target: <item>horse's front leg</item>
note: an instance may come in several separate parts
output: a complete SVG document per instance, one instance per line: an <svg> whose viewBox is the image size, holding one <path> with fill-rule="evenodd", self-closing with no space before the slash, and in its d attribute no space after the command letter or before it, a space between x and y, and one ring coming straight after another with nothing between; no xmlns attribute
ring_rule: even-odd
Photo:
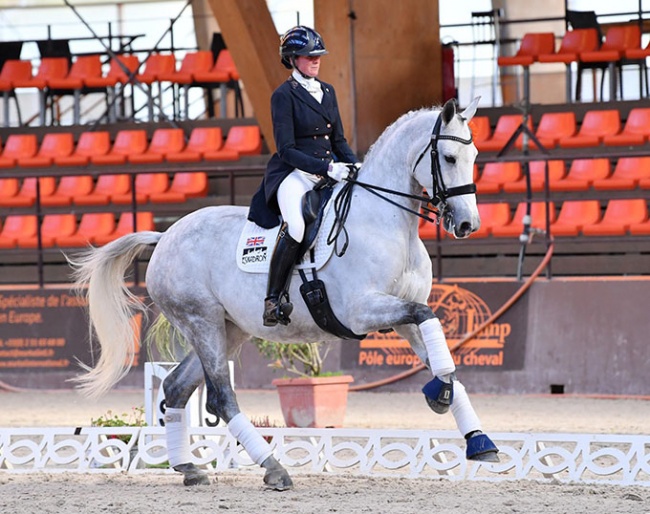
<svg viewBox="0 0 650 514"><path fill-rule="evenodd" d="M436 413L443 413L451 408L459 430L467 441L466 457L471 460L498 461L498 449L490 439L482 431L480 421L472 406L464 386L456 379L455 372L456 368L440 322L428 305L409 301L385 294L376 294L365 299L363 312L356 312L351 329L356 333L366 333L384 328L394 328L401 335L407 339L418 356L432 372L434 378L424 386L423 391L428 404Z"/></svg>

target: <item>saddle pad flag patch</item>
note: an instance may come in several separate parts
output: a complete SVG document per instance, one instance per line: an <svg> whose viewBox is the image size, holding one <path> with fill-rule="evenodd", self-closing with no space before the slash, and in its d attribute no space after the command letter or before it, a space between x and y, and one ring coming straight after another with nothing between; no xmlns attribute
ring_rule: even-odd
<svg viewBox="0 0 650 514"><path fill-rule="evenodd" d="M269 229L265 229L252 222L247 220L240 235L236 252L237 264L240 270L251 273L268 273L271 258L280 226ZM333 253L334 245L327 245L327 238L333 224L334 218L333 211L328 205L318 234L313 245L315 263L310 262L310 252L306 252L305 256L301 262L295 267L294 272L300 269L306 270L315 268L317 270L321 269L327 262Z"/></svg>

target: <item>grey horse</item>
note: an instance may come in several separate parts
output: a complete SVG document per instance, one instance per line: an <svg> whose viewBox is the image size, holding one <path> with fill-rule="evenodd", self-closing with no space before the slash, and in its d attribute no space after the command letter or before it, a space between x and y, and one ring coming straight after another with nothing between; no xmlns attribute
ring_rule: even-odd
<svg viewBox="0 0 650 514"><path fill-rule="evenodd" d="M192 351L166 378L163 385L166 399L165 426L170 467L183 474L185 485L207 484L209 477L192 463L184 408L193 391L206 381L207 411L222 418L255 463L265 468L264 482L271 488L281 490L292 488L292 480L267 443L239 408L229 379L228 358L251 337L291 343L330 340L334 337L317 326L303 301L296 301L290 324L265 327L261 321L267 276L263 273L245 273L235 263L236 245L246 221L247 208L232 206L202 208L178 220L164 233L146 231L129 234L100 248L93 248L69 260L75 269L76 283L87 296L91 330L99 341L101 352L97 364L78 378L80 388L92 397L106 392L130 370L129 350L136 335L131 319L135 311L148 309L127 287L124 276L133 260L155 244L145 276L148 294L168 320L192 346ZM456 373L440 322L427 304L432 280L431 260L418 234L418 218L411 213L420 211L424 188L445 230L461 239L480 228L472 170L477 153L468 124L477 108L478 98L460 113L452 101L442 107L408 112L387 128L368 152L355 184L348 190L350 200L344 227L350 242L344 254L333 256L318 273L327 286L332 310L341 323L357 335L391 328L406 339L433 376L423 389L427 401L436 413L451 410L461 434L467 439L467 459L497 461L497 447L481 429L481 424ZM298 299L298 281L293 281L289 294ZM336 198L345 186L340 183L333 194Z"/></svg>

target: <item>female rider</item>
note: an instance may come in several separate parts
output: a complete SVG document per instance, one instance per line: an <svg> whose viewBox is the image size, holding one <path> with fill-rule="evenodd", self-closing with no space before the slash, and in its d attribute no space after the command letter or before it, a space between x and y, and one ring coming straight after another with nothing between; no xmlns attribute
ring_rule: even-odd
<svg viewBox="0 0 650 514"><path fill-rule="evenodd" d="M293 71L286 81L275 90L271 99L272 120L277 151L269 161L264 178L251 203L248 219L265 228L272 228L282 223L271 260L264 309L263 320L264 326L287 325L293 307L285 290L295 263L297 251L304 237L305 225L302 213L302 197L322 178L328 176L337 181L347 178L349 170L347 162L359 166L357 158L345 139L334 88L330 85L317 79L321 57L328 53L320 36L315 30L304 26L296 26L285 33L281 38L280 54L282 64Z"/></svg>

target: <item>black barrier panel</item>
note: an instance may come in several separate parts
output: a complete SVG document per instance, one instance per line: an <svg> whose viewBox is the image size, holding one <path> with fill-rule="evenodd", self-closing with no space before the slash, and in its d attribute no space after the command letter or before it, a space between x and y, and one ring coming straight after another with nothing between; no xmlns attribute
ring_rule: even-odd
<svg viewBox="0 0 650 514"><path fill-rule="evenodd" d="M510 282L490 282L454 284L433 282L428 303L441 321L450 348L454 347L479 327L517 291L519 284ZM453 356L457 368L489 371L522 370L524 365L527 324L528 301L525 295L516 304L493 323L488 326L475 337L454 351ZM411 349L409 344L396 333L391 332L386 334L374 333L359 343L349 341L342 345L341 362L347 368L401 371L418 366L421 362Z"/></svg>
<svg viewBox="0 0 650 514"><path fill-rule="evenodd" d="M0 372L18 372L79 371L79 362L92 366L93 360L88 342L89 333L84 300L76 296L68 290L47 289L32 291L14 291L0 294ZM144 351L137 340L134 345L136 367L143 367ZM139 328L141 325L141 316L137 315L133 319ZM95 353L95 362L99 355Z"/></svg>

